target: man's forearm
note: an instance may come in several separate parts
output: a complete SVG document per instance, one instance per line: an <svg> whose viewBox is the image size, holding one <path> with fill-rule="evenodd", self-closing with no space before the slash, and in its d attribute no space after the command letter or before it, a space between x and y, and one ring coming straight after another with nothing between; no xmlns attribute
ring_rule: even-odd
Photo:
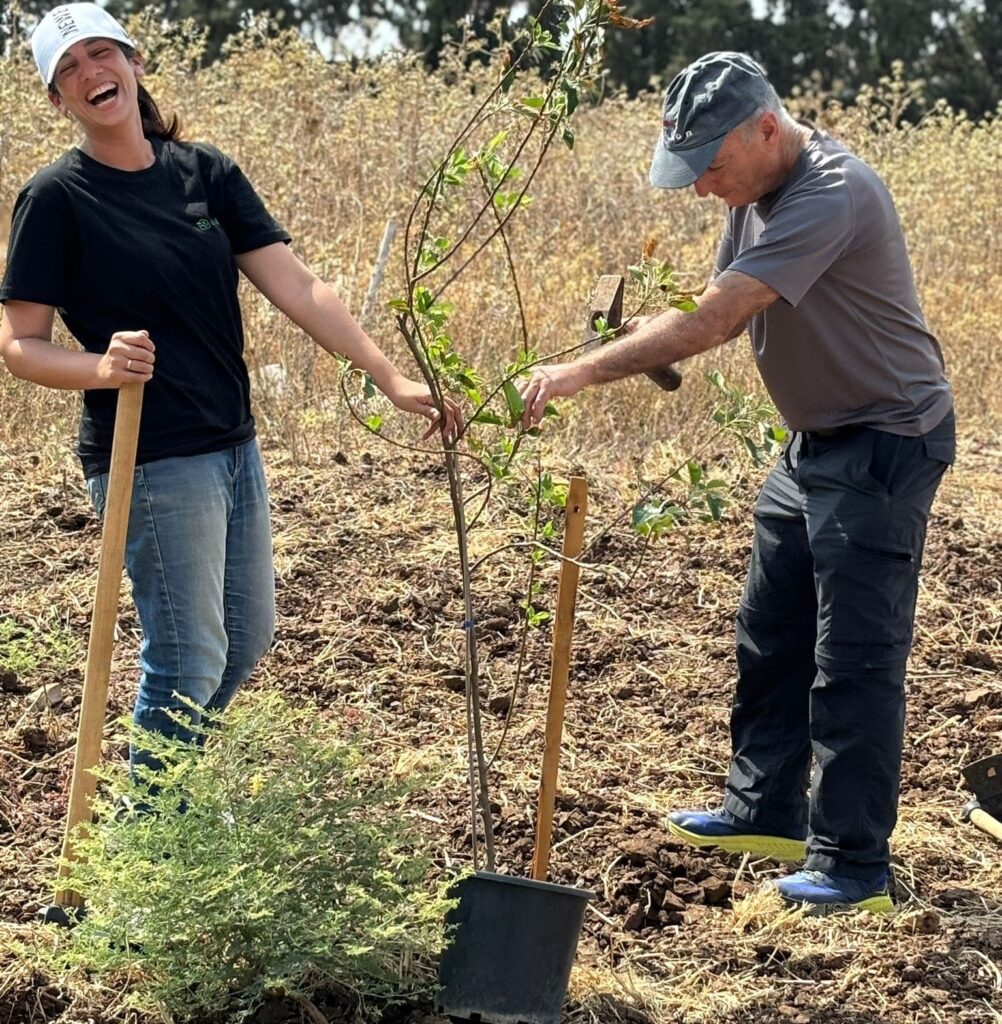
<svg viewBox="0 0 1002 1024"><path fill-rule="evenodd" d="M766 309L779 298L778 293L762 281L740 272L727 271L709 285L697 310L689 313L670 310L648 322L625 339L617 341L573 362L536 367L520 389L525 405L522 424L527 428L542 421L548 400L558 397L570 397L587 387L662 368L721 344L740 331L749 320Z"/></svg>
<svg viewBox="0 0 1002 1024"><path fill-rule="evenodd" d="M740 331L744 324L736 325L718 311L701 309L687 313L672 309L654 318L628 337L608 344L578 361L588 384L599 384L662 368L721 344Z"/></svg>

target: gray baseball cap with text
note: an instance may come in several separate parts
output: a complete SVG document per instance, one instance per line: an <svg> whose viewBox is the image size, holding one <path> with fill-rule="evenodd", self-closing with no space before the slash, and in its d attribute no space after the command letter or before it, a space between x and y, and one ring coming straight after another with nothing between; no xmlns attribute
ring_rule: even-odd
<svg viewBox="0 0 1002 1024"><path fill-rule="evenodd" d="M689 65L674 78L667 89L662 110L662 131L655 148L648 180L657 188L680 188L690 185L707 170L728 133L748 118L764 103L776 95L761 66L745 53L718 51L706 54Z"/></svg>

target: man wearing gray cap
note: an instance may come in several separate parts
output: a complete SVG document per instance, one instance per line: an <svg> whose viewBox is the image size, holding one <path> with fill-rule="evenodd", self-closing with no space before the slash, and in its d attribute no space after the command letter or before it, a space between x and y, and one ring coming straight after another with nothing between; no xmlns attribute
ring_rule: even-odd
<svg viewBox="0 0 1002 1024"><path fill-rule="evenodd" d="M537 367L523 389L526 425L540 421L547 400L676 362L748 332L766 388L792 432L787 451L769 475L757 500L751 564L737 617L738 679L731 717L732 757L721 808L670 814L669 831L693 845L807 863L775 884L783 898L821 913L846 907L890 911L888 841L896 820L904 719L904 683L928 513L941 476L954 457L953 405L939 344L923 321L899 220L887 189L872 169L830 137L789 117L760 66L745 54L715 51L697 60L678 75L668 87L649 180L656 188L686 188L725 200L728 210L713 278L695 312L667 311L636 328L628 338L569 363Z"/></svg>

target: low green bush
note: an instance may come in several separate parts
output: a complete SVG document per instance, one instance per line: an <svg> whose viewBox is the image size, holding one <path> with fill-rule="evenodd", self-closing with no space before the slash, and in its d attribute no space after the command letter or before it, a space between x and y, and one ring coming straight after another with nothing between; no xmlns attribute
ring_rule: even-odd
<svg viewBox="0 0 1002 1024"><path fill-rule="evenodd" d="M64 970L82 968L98 983L126 984L136 1009L165 1011L179 1019L216 1014L239 1021L270 995L306 998L320 986L351 990L361 1001L415 998L433 990L433 960L442 947L445 884L431 884L428 844L405 817L405 798L417 783L396 780L386 766L367 759L360 737L338 736L314 706L291 705L274 693L243 694L220 720L209 721L203 750L145 733L137 737L165 766L153 785L131 784L120 768L102 768L97 823L81 827L77 861L63 887L81 893L88 911L80 924L55 944L52 965Z"/></svg>

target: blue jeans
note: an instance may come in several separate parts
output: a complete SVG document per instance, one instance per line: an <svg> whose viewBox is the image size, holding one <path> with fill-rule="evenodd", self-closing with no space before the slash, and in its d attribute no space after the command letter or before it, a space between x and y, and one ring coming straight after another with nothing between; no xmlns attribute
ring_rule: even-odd
<svg viewBox="0 0 1002 1024"><path fill-rule="evenodd" d="M172 719L174 713L197 725L202 717L178 699L183 696L204 710L223 710L271 644L275 623L274 578L267 490L256 440L237 447L201 455L163 459L136 467L125 559L143 635L140 657L141 673L133 720L144 729L189 742L197 738L192 730ZM107 473L87 480L93 504L103 519L108 478ZM155 758L133 745L129 755L133 772L139 763L158 768Z"/></svg>
<svg viewBox="0 0 1002 1024"><path fill-rule="evenodd" d="M748 577L737 619L738 680L731 716L732 757L723 805L735 815L777 835L808 824L807 868L865 880L879 877L889 863L888 840L896 821L905 710L905 666L911 645L915 604L930 506L946 466L954 460L953 412L925 436L904 437L868 428L842 431L833 436L795 435L789 451L768 476L755 508L755 534ZM815 765L808 799L807 790L812 758Z"/></svg>

